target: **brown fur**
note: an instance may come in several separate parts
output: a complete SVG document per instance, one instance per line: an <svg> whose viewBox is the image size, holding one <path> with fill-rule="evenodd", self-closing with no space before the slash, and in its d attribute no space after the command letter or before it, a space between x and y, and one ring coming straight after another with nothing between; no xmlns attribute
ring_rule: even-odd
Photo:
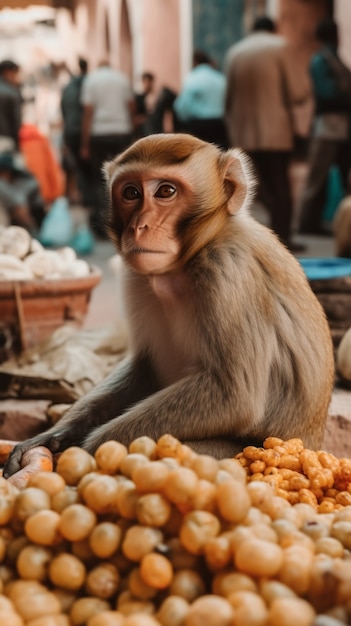
<svg viewBox="0 0 351 626"><path fill-rule="evenodd" d="M137 436L148 435L156 439L168 431L197 450L219 457L234 454L247 443L260 444L267 436L300 437L308 447L317 448L321 444L333 382L334 370L332 343L325 315L297 261L271 231L254 220L246 210L253 183L246 157L236 150L222 153L215 147L189 136L161 135L142 139L105 167L111 194L111 235L125 259L125 291L131 335L130 356L105 381L76 403L60 422L47 432L17 446L5 470L5 476L16 469L25 450L34 445L45 445L55 452L73 444L82 445L92 453L106 439L116 439L127 445Z"/></svg>

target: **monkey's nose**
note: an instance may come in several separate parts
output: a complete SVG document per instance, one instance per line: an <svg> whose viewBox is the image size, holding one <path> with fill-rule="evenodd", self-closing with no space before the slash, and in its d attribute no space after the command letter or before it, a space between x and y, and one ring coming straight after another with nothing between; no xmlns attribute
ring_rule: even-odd
<svg viewBox="0 0 351 626"><path fill-rule="evenodd" d="M141 223L130 224L130 227L129 227L134 236L138 236L137 235L142 233L148 228L147 223L143 222L139 222Z"/></svg>

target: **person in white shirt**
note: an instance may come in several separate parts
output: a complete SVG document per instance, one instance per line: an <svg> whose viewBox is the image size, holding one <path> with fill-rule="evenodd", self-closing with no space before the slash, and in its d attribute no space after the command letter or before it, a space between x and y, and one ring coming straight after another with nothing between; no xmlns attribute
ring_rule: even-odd
<svg viewBox="0 0 351 626"><path fill-rule="evenodd" d="M135 104L132 87L128 76L122 72L111 67L107 61L102 61L96 69L88 74L82 83L81 100L83 107L82 133L81 146L81 158L90 159L93 173L93 186L95 190L95 196L92 200L93 210L90 218L91 226L98 235L105 236L104 226L106 206L105 187L101 169L103 163L114 158L118 154L127 148L132 143L133 119Z"/></svg>

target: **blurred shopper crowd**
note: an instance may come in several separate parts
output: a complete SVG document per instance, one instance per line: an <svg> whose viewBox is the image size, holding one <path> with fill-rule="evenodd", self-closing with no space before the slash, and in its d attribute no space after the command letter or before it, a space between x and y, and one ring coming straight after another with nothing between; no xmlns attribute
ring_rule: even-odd
<svg viewBox="0 0 351 626"><path fill-rule="evenodd" d="M77 204L84 206L90 230L98 237L106 237L107 200L102 166L134 141L149 134L172 131L189 133L226 149L237 147L249 154L257 179L257 198L266 209L270 226L291 251L298 253L304 248L292 238L295 233L332 234L333 207L326 222L325 210L331 183L339 185L339 195L350 194L351 136L351 74L338 55L338 30L335 22L327 17L317 27L316 36L319 46L310 63L309 73L304 78L296 67L293 50L269 17L261 16L256 20L251 32L227 51L222 72L204 50L194 50L193 66L179 92L175 93L165 85L157 86L157 77L148 70L141 75L141 91L135 91L128 77L104 60L91 71L85 59L78 59L77 73L72 75L66 68L66 79L63 85L57 80L57 117L61 120L59 140L23 114L26 102L21 89L21 68L11 59L0 61L0 206L3 221L21 225L38 234L54 212L66 220L70 206ZM296 142L299 132L296 126L294 108L313 99L314 112L304 157L308 172L297 210L299 221L294 214L290 169L296 154ZM58 210L65 204L66 209L60 214Z"/></svg>

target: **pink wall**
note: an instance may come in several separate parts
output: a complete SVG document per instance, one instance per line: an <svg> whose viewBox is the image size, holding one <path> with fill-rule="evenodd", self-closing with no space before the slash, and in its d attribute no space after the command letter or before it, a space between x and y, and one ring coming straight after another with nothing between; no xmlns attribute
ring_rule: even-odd
<svg viewBox="0 0 351 626"><path fill-rule="evenodd" d="M335 18L338 24L339 29L340 41L340 53L343 59L351 69L351 4L350 0L335 0Z"/></svg>
<svg viewBox="0 0 351 626"><path fill-rule="evenodd" d="M165 85L176 91L179 91L180 81L180 35L179 31L180 15L180 5L179 0L148 0L147 5L147 9L144 13L142 27L144 70L151 71L156 75L158 85Z"/></svg>

